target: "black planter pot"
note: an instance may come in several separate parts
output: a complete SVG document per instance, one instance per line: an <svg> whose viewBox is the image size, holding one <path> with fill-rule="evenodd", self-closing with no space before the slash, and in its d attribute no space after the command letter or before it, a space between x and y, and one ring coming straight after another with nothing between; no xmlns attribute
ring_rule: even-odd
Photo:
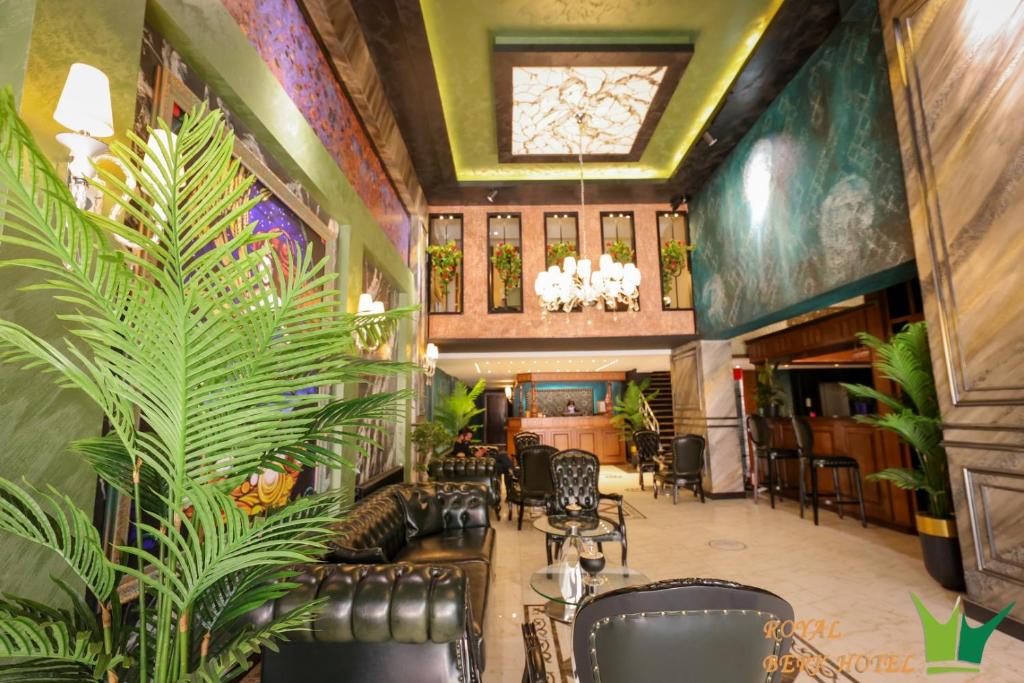
<svg viewBox="0 0 1024 683"><path fill-rule="evenodd" d="M930 576L946 589L961 592L965 591L964 576L961 553L954 520L940 519L918 514L916 518L920 542L925 566Z"/></svg>

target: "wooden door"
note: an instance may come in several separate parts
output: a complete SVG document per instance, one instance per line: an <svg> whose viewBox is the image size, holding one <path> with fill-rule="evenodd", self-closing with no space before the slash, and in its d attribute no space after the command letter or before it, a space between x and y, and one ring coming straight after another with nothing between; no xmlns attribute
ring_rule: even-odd
<svg viewBox="0 0 1024 683"><path fill-rule="evenodd" d="M943 420L960 542L968 587L968 615L979 616L1018 601L1011 615L1024 630L1024 531L1020 511L1024 509L1024 364L1019 360L1024 346L1024 226L1024 124L1024 4L1015 0L881 0L880 5L919 273Z"/></svg>
<svg viewBox="0 0 1024 683"><path fill-rule="evenodd" d="M508 401L503 391L486 391L484 395L485 405L484 437L487 444L500 444L504 445L507 439L506 434L506 424L508 416Z"/></svg>

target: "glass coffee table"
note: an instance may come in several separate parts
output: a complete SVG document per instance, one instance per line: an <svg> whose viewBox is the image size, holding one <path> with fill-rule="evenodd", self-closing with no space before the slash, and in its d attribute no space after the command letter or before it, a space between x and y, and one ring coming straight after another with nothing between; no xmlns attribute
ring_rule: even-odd
<svg viewBox="0 0 1024 683"><path fill-rule="evenodd" d="M571 517L567 515L543 515L534 521L535 528L551 536L569 536L572 524L577 526L581 537L593 537L606 535L612 533L615 527L611 521L598 517L587 517L581 516Z"/></svg>
<svg viewBox="0 0 1024 683"><path fill-rule="evenodd" d="M575 599L564 596L562 589L568 565L556 563L534 572L530 579L530 586L537 593L548 600L545 606L545 612L553 619L570 624L575 616L576 610L586 596L601 594L621 588L649 583L650 579L645 575L628 567L616 566L606 566L598 575L602 582L594 586L586 586L581 596Z"/></svg>

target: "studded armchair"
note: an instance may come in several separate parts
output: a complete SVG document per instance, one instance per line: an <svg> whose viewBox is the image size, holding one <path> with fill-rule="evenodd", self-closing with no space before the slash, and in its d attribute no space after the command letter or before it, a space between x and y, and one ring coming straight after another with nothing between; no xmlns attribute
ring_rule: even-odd
<svg viewBox="0 0 1024 683"><path fill-rule="evenodd" d="M673 453L673 460L664 464L655 474L654 497L658 498L659 488L671 486L673 491L673 504L677 504L679 487L692 486L695 497L699 494L701 503L705 502L702 481L704 462L705 440L700 436L690 434L674 438L672 443Z"/></svg>
<svg viewBox="0 0 1024 683"><path fill-rule="evenodd" d="M633 433L633 440L637 449L636 467L638 472L640 488L644 491L644 472L656 472L658 468L657 457L660 450L660 438L658 432L651 430L639 430Z"/></svg>
<svg viewBox="0 0 1024 683"><path fill-rule="evenodd" d="M767 623L792 621L795 612L787 601L767 591L731 582L712 579L677 579L612 591L586 600L578 611L573 625L572 648L579 683L636 683L644 681L677 681L685 683L778 683L781 679L781 668L769 674L763 665L771 656L780 659L789 652L792 640L776 630L773 638L766 636Z"/></svg>
<svg viewBox="0 0 1024 683"><path fill-rule="evenodd" d="M520 454L526 448L530 446L540 445L540 436L534 432L523 431L514 435L513 439L516 455Z"/></svg>
<svg viewBox="0 0 1024 683"><path fill-rule="evenodd" d="M441 458L435 458L428 464L428 473L431 480L437 482L469 482L485 484L488 488L488 494L490 505L494 508L496 516L500 514L501 494L501 487L495 457L474 457L448 456Z"/></svg>
<svg viewBox="0 0 1024 683"><path fill-rule="evenodd" d="M617 520L604 519L613 526L613 531L606 535L592 537L600 545L606 542L617 542L621 544L621 562L625 566L627 555L627 538L622 495L617 493L607 494L600 492L598 486L600 470L600 462L596 455L587 451L570 449L556 453L551 459L551 474L554 487L554 492L548 510L549 514L561 515L565 514L565 506L575 503L582 508L581 517L599 517L599 504L601 500L613 500L617 507ZM562 537L550 535L547 538L547 551L548 565L552 560L552 550L561 544Z"/></svg>
<svg viewBox="0 0 1024 683"><path fill-rule="evenodd" d="M544 445L532 445L519 452L520 465L517 471L508 497L509 503L509 521L512 515L512 504L518 505L518 516L517 529L521 530L525 506L547 506L550 498L554 492L550 466L551 456L558 452L555 447Z"/></svg>

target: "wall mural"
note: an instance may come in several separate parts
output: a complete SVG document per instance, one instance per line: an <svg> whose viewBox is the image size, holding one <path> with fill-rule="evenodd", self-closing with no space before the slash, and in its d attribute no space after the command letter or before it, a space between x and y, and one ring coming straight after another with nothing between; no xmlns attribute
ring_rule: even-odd
<svg viewBox="0 0 1024 683"><path fill-rule="evenodd" d="M398 455L394 424L387 421L375 421L374 427L360 428L360 432L371 437L376 443L366 449L366 454L360 457L357 463L357 471L356 482L357 486L394 467L401 465ZM373 261L364 255L363 268L363 292L369 293L374 301L383 301L388 311L399 306L398 290ZM361 396L397 391L397 376L377 376L369 383L364 383L359 386L359 392ZM397 327L391 337L384 341L375 351L366 353L367 357L382 360L398 361Z"/></svg>
<svg viewBox="0 0 1024 683"><path fill-rule="evenodd" d="M407 263L411 236L411 222L358 116L339 83L313 32L295 0L221 0L340 167L359 196Z"/></svg>
<svg viewBox="0 0 1024 683"><path fill-rule="evenodd" d="M864 281L862 291L843 291L844 298L879 288L865 279L912 260L914 254L884 50L876 16L872 22L841 23L747 134L689 206L692 232L697 248L692 257L698 329L705 336L726 337L788 316L795 306L836 289Z"/></svg>

